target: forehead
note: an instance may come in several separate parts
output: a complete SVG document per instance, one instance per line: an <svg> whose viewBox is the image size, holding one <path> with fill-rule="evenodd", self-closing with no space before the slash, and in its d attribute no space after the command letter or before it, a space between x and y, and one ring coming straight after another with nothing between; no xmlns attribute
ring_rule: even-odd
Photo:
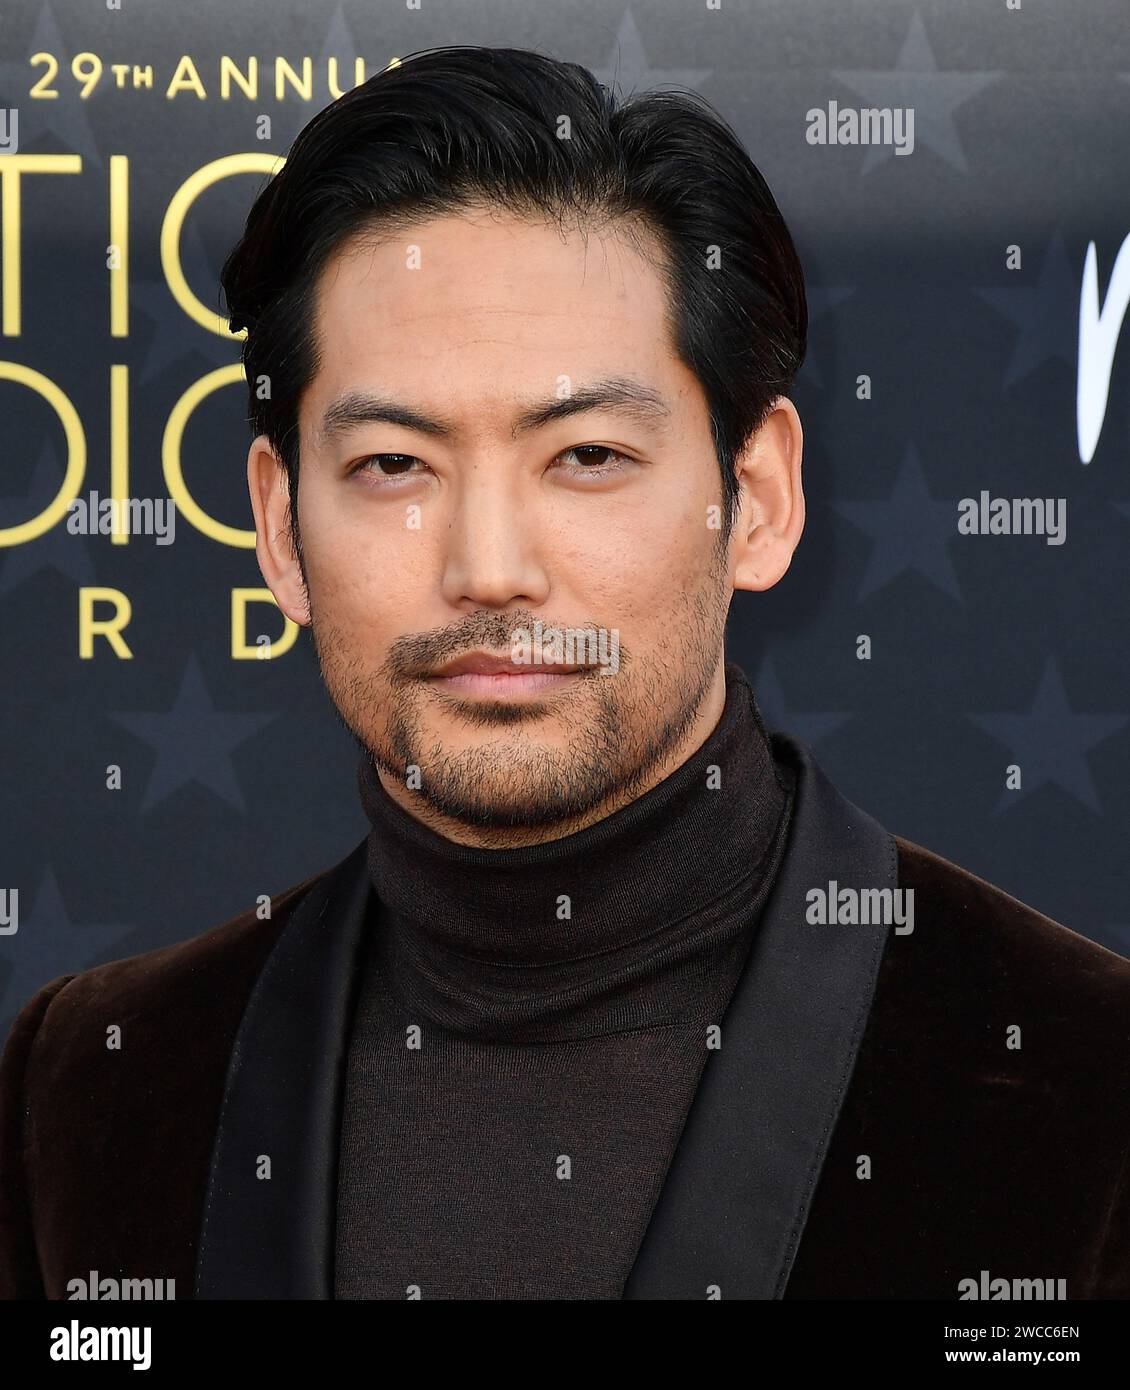
<svg viewBox="0 0 1130 1390"><path fill-rule="evenodd" d="M318 280L315 298L315 327L319 348L319 369L303 399L304 414L311 414L344 390L375 384L437 406L442 397L447 415L466 407L489 412L491 399L542 395L559 388L561 381L627 374L674 388L679 366L674 356L665 283L657 265L662 250L652 234L642 230L643 253L624 228L615 225L564 232L555 225L490 210L477 210L422 219L392 233L353 237L330 259Z"/></svg>

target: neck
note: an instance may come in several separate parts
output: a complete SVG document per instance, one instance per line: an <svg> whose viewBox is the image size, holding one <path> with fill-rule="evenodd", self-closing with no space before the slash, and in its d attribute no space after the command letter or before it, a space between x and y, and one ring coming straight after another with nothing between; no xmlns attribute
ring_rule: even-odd
<svg viewBox="0 0 1130 1390"><path fill-rule="evenodd" d="M712 1017L716 1002L702 979L731 977L748 945L759 904L769 889L785 831L791 778L775 760L748 683L738 667L727 666L727 698L721 719L702 745L666 778L612 814L572 835L544 843L498 850L457 843L434 832L388 797L367 759L358 770L362 800L371 824L368 864L378 906L374 964L392 991L422 1016L468 1036L535 1040L636 1029L646 1024Z"/></svg>
<svg viewBox="0 0 1130 1390"><path fill-rule="evenodd" d="M551 823L534 826L479 826L445 815L434 808L421 794L406 787L403 781L382 768L373 769L383 789L394 802L417 821L454 843L483 848L504 849L538 844L564 838L606 818L662 782L699 750L719 723L726 701L727 690L724 658L720 655L705 694L686 733L667 750L663 757L638 778L623 784L607 797L583 813Z"/></svg>

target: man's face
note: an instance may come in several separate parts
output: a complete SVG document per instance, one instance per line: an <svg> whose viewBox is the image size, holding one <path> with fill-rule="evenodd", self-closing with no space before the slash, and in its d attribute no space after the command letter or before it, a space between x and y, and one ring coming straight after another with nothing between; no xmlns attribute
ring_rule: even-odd
<svg viewBox="0 0 1130 1390"><path fill-rule="evenodd" d="M323 677L345 722L370 751L386 787L404 803L406 790L427 818L486 828L586 824L596 809L622 803L670 771L711 699L715 721L724 695L723 638L732 585L718 521L725 502L702 388L673 352L662 281L656 269L615 232L563 235L555 226L486 211L429 218L377 246L353 244L330 261L318 284L316 326L322 360L301 402L298 514L312 629ZM435 431L364 417L328 431L326 412L349 395L377 397L437 423ZM566 413L561 407L608 380L629 383L659 402L657 411L606 404ZM511 674L442 673L449 664L479 651L512 661ZM519 429L520 417L543 406L547 417ZM549 668L536 675L515 654ZM540 621L542 651L532 645Z"/></svg>

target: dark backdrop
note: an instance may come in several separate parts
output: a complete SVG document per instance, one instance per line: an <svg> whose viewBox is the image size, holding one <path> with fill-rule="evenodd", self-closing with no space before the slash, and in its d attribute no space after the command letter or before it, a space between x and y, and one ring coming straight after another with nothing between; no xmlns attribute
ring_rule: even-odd
<svg viewBox="0 0 1130 1390"><path fill-rule="evenodd" d="M168 498L169 418L194 383L238 361L238 344L206 325L218 306L218 271L270 162L328 99L328 58L351 86L354 55L372 72L410 51L449 42L530 47L584 63L625 90L672 83L701 90L738 129L789 219L809 276L811 350L798 386L810 520L791 572L773 593L735 597L729 654L748 670L769 723L804 738L841 789L889 827L976 871L1077 930L1129 955L1127 754L1130 748L1125 557L1130 531L1130 336L1079 374L1079 342L1088 253L1112 346L1130 287L1130 249L1111 275L1130 226L1130 13L1124 0L979 0L975 3L725 0L724 7L594 0L560 7L517 0L430 0L421 12L396 2L102 5L6 1L0 21L0 108L18 111L18 146L0 158L5 183L0 388L0 602L2 681L0 892L18 891L18 932L0 936L0 1027L46 979L193 935L340 858L364 832L352 745L323 693L307 635L275 660L232 659L231 591L262 588L252 549L202 533L182 511L173 544L68 533L65 519L29 537L86 446L78 493L107 495L127 464L130 496ZM230 372L187 413L179 457L187 491L220 528L249 528L243 391ZM957 501L989 495L1063 500L1067 540L1050 546L1041 535L958 535ZM808 143L808 111L837 106L914 108L914 148ZM80 653L82 593L113 589L129 600L128 660L103 639ZM1080 458L1076 395L1110 376L1098 446ZM221 93L221 56L259 59L259 94ZM275 55L312 75L311 97L275 93ZM179 192L188 204L178 240L183 288L161 235ZM246 169L192 191L196 171L235 155ZM279 634L281 614L255 603L248 630ZM74 409L70 448L57 407ZM1005 789L1008 765L1020 766L1021 788ZM35 156L66 157L36 172Z"/></svg>

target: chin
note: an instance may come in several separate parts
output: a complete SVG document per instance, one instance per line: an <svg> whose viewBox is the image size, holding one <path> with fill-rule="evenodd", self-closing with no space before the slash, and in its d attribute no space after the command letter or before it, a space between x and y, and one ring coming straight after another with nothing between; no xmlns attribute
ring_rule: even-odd
<svg viewBox="0 0 1130 1390"><path fill-rule="evenodd" d="M512 785L496 787L479 783L471 795L466 787L424 787L420 794L433 809L466 825L490 829L537 828L558 824L583 810L561 798L558 787L533 788L527 783L520 788Z"/></svg>

